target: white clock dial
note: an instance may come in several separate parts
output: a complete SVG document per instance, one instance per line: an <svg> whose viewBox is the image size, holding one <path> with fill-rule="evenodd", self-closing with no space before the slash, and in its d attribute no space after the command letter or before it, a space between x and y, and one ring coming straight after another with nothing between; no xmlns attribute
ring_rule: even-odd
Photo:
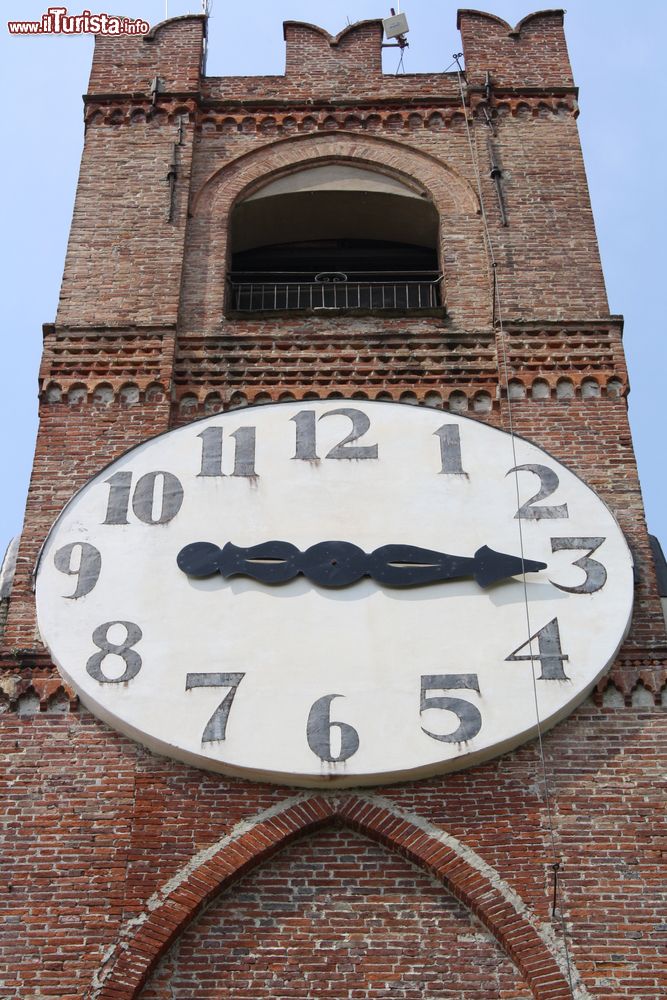
<svg viewBox="0 0 667 1000"><path fill-rule="evenodd" d="M258 406L217 415L148 440L105 468L74 497L53 526L41 554L36 581L40 633L60 670L92 713L158 752L232 775L303 785L375 784L457 769L504 752L535 735L534 674L542 728L552 726L582 700L613 659L629 626L633 593L632 560L622 533L608 508L578 477L538 447L474 420L438 411L390 403L338 400Z"/></svg>

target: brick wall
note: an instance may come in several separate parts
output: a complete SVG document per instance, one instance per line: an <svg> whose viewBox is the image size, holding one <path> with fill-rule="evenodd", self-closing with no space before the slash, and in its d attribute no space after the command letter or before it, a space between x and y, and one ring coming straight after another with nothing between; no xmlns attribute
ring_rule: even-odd
<svg viewBox="0 0 667 1000"><path fill-rule="evenodd" d="M349 27L334 38L313 25L286 23L286 76L200 79L203 18L175 18L144 38L98 38L86 104L86 140L57 321L46 329L40 380L40 428L15 583L0 649L0 704L6 827L5 925L0 940L1 1000L161 998L197 996L334 996L569 997L560 923L551 917L551 849L540 761L535 743L466 772L382 790L317 796L211 775L152 755L88 715L58 678L36 632L30 574L47 529L74 491L105 464L147 437L221 409L288 398L364 397L440 406L507 429L511 404L514 428L578 472L609 504L627 535L638 569L634 625L617 661L591 698L544 739L557 853L564 863L560 906L567 922L577 997L657 997L661 929L657 782L667 646L627 421L627 381L619 318L609 316L575 123L577 106L559 10L527 16L515 30L492 15L463 11L459 15L467 68L467 111L494 251L504 326L499 324L466 123L455 74L381 76L379 21ZM233 318L224 314L228 222L235 202L270 176L322 162L349 162L418 181L437 207L447 312L442 316ZM490 166L499 163L504 222Z"/></svg>
<svg viewBox="0 0 667 1000"><path fill-rule="evenodd" d="M141 994L142 1000L184 1000L194 994L207 1000L285 996L333 998L433 997L444 989L477 1000L504 994L522 1000L533 995L485 927L437 882L395 854L349 830L325 830L288 846L280 855L239 882L229 893L221 894L174 945Z"/></svg>
<svg viewBox="0 0 667 1000"><path fill-rule="evenodd" d="M311 798L290 790L223 778L151 755L80 709L72 712L56 699L41 707L29 691L2 718L3 790L7 799L2 896L7 919L0 933L1 996L21 999L139 996L123 987L138 967L138 979L149 974L181 924L196 920L153 978L151 988L184 989L193 970L208 964L210 996L221 1000L232 983L262 996L332 996L326 973L317 988L294 982L294 993L276 989L276 978L296 962L335 971L349 989L380 991L393 964L392 987L408 996L468 996L479 984L466 977L479 963L494 973L482 981L491 997L568 997L563 991L523 992L531 960L511 938L518 921L524 939L537 927L541 933L529 950L537 966L548 963L551 920L551 855L537 748L533 744L466 772L356 796L354 792ZM586 704L545 737L545 758L552 788L556 837L563 865L561 902L568 919L572 960L592 998L637 1000L659 996L659 950L662 937L659 768L665 748L661 714L641 685L624 704L616 688ZM510 890L519 896L525 911L504 913ZM440 831L448 840L435 852L428 847L429 831ZM331 952L336 944L347 957L336 968ZM310 827L325 830L312 841L300 839ZM260 824L259 851L247 845ZM416 955L406 941L424 942ZM100 991L87 992L97 973ZM509 949L517 972L501 955ZM491 883L505 895L494 901ZM202 900L211 907L197 920ZM480 883L479 900L469 899ZM447 851L457 854L447 868Z"/></svg>

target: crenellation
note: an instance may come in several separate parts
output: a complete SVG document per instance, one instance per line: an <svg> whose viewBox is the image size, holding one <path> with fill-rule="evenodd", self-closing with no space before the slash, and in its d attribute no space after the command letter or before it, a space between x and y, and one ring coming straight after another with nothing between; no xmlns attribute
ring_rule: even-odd
<svg viewBox="0 0 667 1000"><path fill-rule="evenodd" d="M574 86L564 31L564 11L559 9L539 11L526 16L513 28L500 17L480 11L462 9L458 11L457 25L461 33L468 82L472 85L486 85L488 73L494 87L508 87L512 86L542 88Z"/></svg>

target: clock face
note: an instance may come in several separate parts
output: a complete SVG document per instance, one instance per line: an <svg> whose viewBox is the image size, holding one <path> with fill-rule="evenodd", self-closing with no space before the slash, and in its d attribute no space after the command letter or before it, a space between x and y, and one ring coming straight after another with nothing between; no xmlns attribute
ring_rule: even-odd
<svg viewBox="0 0 667 1000"><path fill-rule="evenodd" d="M554 724L580 702L613 659L630 625L633 586L631 554L615 519L594 492L541 448L474 420L426 408L355 400L329 400L245 408L207 418L142 443L99 473L67 505L44 544L37 573L37 603L40 632L60 670L92 713L156 751L231 775L302 785L376 784L453 770L502 753L537 734L536 699L543 730Z"/></svg>

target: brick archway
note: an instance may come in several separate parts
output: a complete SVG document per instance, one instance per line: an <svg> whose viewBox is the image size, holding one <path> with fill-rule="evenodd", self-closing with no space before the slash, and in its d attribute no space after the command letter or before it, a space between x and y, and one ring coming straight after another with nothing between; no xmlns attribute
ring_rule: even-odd
<svg viewBox="0 0 667 1000"><path fill-rule="evenodd" d="M329 132L295 136L268 143L224 165L203 181L191 202L187 236L189 260L182 291L182 310L205 326L217 325L224 309L225 281L228 258L228 233L232 210L237 201L268 180L320 164L343 162L417 182L428 194L438 213L440 221L440 257L450 311L471 327L487 326L490 321L490 276L478 200L471 178L464 177L458 169L428 153L384 137L356 136L334 130ZM469 153L461 146L458 162L469 163Z"/></svg>
<svg viewBox="0 0 667 1000"><path fill-rule="evenodd" d="M482 921L517 967L537 1000L573 1000L558 945L528 912L520 899L492 868L467 847L438 828L394 807L388 800L358 795L334 797L314 795L293 798L242 823L239 828L195 857L150 899L143 914L129 922L120 934L119 941L98 972L86 996L90 1000L135 1000L162 955L212 898L299 836L337 821L399 853L440 880L448 890ZM586 1000L588 993L579 986L577 1000Z"/></svg>
<svg viewBox="0 0 667 1000"><path fill-rule="evenodd" d="M431 154L418 150L399 141L373 136L352 136L345 131L333 130L309 135L299 135L271 142L240 156L212 173L202 184L192 200L191 211L195 215L201 214L217 202L221 208L228 207L272 176L290 172L324 161L346 160L365 163L369 167L418 181L441 210L479 214L479 200L472 183L461 175L460 171Z"/></svg>

